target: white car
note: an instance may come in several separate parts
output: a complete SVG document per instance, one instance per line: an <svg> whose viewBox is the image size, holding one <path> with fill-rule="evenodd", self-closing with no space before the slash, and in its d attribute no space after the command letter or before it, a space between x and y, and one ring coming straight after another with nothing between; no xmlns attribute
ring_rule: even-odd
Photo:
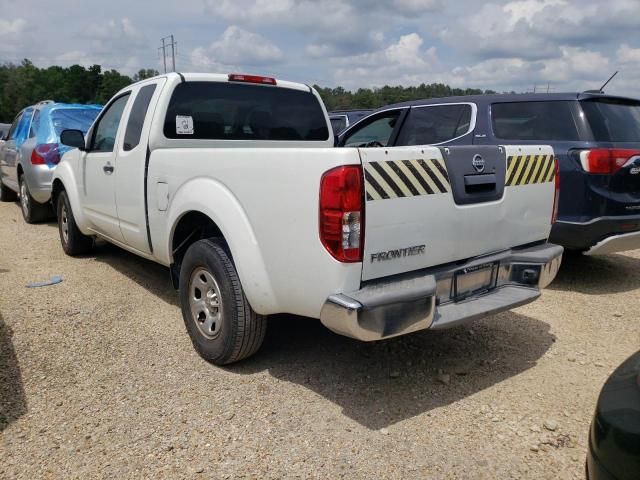
<svg viewBox="0 0 640 480"><path fill-rule="evenodd" d="M55 171L53 192L62 246L70 256L88 253L96 236L168 267L180 297L183 317L194 346L204 358L219 365L238 361L256 352L265 336L267 314L286 313L317 318L335 332L369 342L420 330L444 328L533 301L558 272L563 249L547 243L557 193L556 166L550 146L460 147L336 148L326 110L316 90L304 85L258 76L172 73L139 82L120 91L106 106L84 139L80 131L64 131L61 141L79 148L66 153ZM544 172L539 182L516 186L504 185L508 157L526 155Z"/></svg>

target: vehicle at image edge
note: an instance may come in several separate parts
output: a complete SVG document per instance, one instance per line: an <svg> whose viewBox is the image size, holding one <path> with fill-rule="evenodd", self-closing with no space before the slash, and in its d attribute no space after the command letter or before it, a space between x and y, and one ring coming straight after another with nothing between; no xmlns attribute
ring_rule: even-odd
<svg viewBox="0 0 640 480"><path fill-rule="evenodd" d="M56 103L52 101L43 101L33 106L27 107L17 115L8 133L6 142L0 148L0 201L14 201L17 193L20 198L21 210L26 223L34 223L46 219L51 213L50 208L51 184L53 172L61 157L70 147L60 144L60 134L63 129L78 129L86 133L91 124L101 110L101 105L89 105Z"/></svg>
<svg viewBox="0 0 640 480"><path fill-rule="evenodd" d="M361 109L355 110L337 110L329 112L329 118L333 132L336 136L347 128L365 117L374 110L372 109Z"/></svg>
<svg viewBox="0 0 640 480"><path fill-rule="evenodd" d="M640 101L598 93L580 93L534 94L505 94L439 98L414 101L383 107L341 134L339 145L355 145L376 140L388 145L468 145L551 144L559 161L562 186L559 203L558 220L551 230L550 241L571 250L593 255L640 248ZM526 157L522 156L509 166L508 184L528 183L538 173ZM394 121L394 128L380 128L383 117Z"/></svg>
<svg viewBox="0 0 640 480"><path fill-rule="evenodd" d="M11 124L0 123L0 141L4 141L5 137L6 137L9 130L11 126Z"/></svg>
<svg viewBox="0 0 640 480"><path fill-rule="evenodd" d="M607 380L600 393L589 436L589 449L587 459L587 480L637 480L640 475L640 351L634 354L615 370Z"/></svg>
<svg viewBox="0 0 640 480"><path fill-rule="evenodd" d="M197 352L215 364L227 364L249 356L259 348L266 330L266 314L286 313L315 318L335 332L369 342L419 330L444 328L533 301L555 276L561 261L563 247L547 244L558 186L552 149L547 146L434 148L336 148L326 111L318 93L309 86L258 76L172 73L139 82L120 91L105 107L85 138L80 131L63 131L62 141L79 148L66 153L55 171L53 189L62 247L70 256L87 253L96 235L145 258L167 266L178 292L185 325ZM522 154L540 154L544 173L539 182L518 186L505 186L506 158ZM404 179L396 190L383 181L388 177ZM479 173L477 159L481 155L486 173Z"/></svg>

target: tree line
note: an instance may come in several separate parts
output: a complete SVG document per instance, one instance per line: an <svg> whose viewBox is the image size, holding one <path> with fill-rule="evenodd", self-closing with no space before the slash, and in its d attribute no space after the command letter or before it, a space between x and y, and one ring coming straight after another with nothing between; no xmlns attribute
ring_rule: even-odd
<svg viewBox="0 0 640 480"><path fill-rule="evenodd" d="M51 66L47 68L38 68L30 61L25 59L18 65L9 63L0 65L0 123L11 123L15 115L23 108L43 100L54 100L58 102L88 104L104 104L118 91L133 82L156 75L158 71L151 69L143 69L131 77L124 75L113 69L103 71L101 65L93 65L87 68L79 65L73 65L69 67Z"/></svg>
<svg viewBox="0 0 640 480"><path fill-rule="evenodd" d="M8 63L0 65L0 123L10 123L18 112L26 106L50 99L58 102L87 104L91 103L104 104L118 91L133 82L159 74L155 69L141 69L131 77L124 75L113 69L103 71L101 65L93 65L87 68L79 65L73 65L69 67L52 66L45 68L39 68L26 58L19 65ZM342 87L326 88L315 85L328 110L376 108L393 103L426 98L465 95L474 95L494 92L489 90L453 88L441 83L424 84L417 86L386 86L379 88L361 88L351 92Z"/></svg>
<svg viewBox="0 0 640 480"><path fill-rule="evenodd" d="M491 90L453 88L442 83L422 84L415 86L384 86L380 88L361 88L353 92L346 90L342 87L330 88L324 88L314 85L325 103L327 110L358 109L372 109L395 103L420 99L457 96L488 94L497 93Z"/></svg>

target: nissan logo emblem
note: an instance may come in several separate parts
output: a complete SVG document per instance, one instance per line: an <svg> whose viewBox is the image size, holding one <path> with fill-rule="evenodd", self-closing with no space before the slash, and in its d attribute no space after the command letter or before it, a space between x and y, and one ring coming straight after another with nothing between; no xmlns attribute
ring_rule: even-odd
<svg viewBox="0 0 640 480"><path fill-rule="evenodd" d="M485 167L485 162L481 155L477 154L475 154L472 160L472 164L475 169L478 173L482 173L484 171Z"/></svg>

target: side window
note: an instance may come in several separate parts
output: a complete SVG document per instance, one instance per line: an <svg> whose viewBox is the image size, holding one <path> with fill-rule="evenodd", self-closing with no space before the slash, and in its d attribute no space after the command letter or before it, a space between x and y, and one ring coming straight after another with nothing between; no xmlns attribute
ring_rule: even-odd
<svg viewBox="0 0 640 480"><path fill-rule="evenodd" d="M36 110L34 113L33 118L32 120L29 134L29 138L33 138L36 137L38 130L40 118L40 110Z"/></svg>
<svg viewBox="0 0 640 480"><path fill-rule="evenodd" d="M396 145L405 146L439 144L461 136L469 132L472 118L472 107L467 104L457 104L453 105L437 105L421 107L415 107L411 109L399 135Z"/></svg>
<svg viewBox="0 0 640 480"><path fill-rule="evenodd" d="M14 134L14 138L17 144L20 145L28 138L31 121L34 111L32 107L27 107L24 111Z"/></svg>
<svg viewBox="0 0 640 480"><path fill-rule="evenodd" d="M123 150L128 151L132 150L140 144L141 135L144 123L151 100L156 88L156 83L142 87L138 93L132 107L129 117L124 139Z"/></svg>
<svg viewBox="0 0 640 480"><path fill-rule="evenodd" d="M108 106L104 113L99 120L94 130L90 152L112 152L114 148L118 129L124 109L129 98L130 94L128 93L115 100L112 104Z"/></svg>
<svg viewBox="0 0 640 480"><path fill-rule="evenodd" d="M543 101L541 102L526 102L498 103L492 104L491 109L492 124L494 133L497 138L512 140L544 140L575 141L580 139L571 111L571 107L569 101Z"/></svg>
<svg viewBox="0 0 640 480"><path fill-rule="evenodd" d="M352 132L344 139L344 147L355 146L359 147L372 146L387 146L401 112L401 110L394 110L382 114L353 132Z"/></svg>
<svg viewBox="0 0 640 480"><path fill-rule="evenodd" d="M21 111L15 118L7 136L7 140L11 140L15 139L15 135L17 128L18 124L19 124L23 114Z"/></svg>

